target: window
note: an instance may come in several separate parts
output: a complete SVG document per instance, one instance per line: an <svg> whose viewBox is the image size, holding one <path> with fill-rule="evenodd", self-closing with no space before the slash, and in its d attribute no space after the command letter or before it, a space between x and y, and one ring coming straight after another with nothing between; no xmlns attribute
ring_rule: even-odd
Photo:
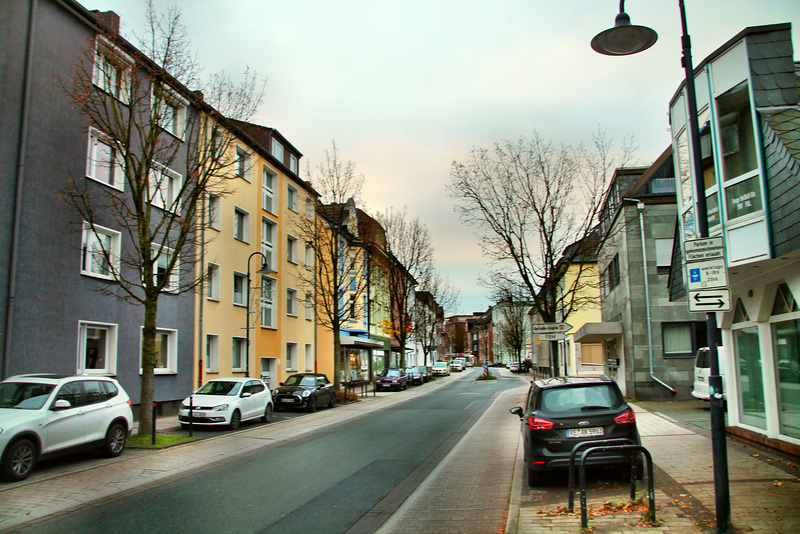
<svg viewBox="0 0 800 534"><path fill-rule="evenodd" d="M249 228L249 213L241 208L237 206L234 209L233 233L235 239L245 242L249 242L250 233Z"/></svg>
<svg viewBox="0 0 800 534"><path fill-rule="evenodd" d="M275 183L277 180L277 176L271 171L267 165L263 165L262 170L262 209L271 213L276 214L277 201L274 197Z"/></svg>
<svg viewBox="0 0 800 534"><path fill-rule="evenodd" d="M154 267L154 282L156 285L163 284L164 291L173 292L179 290L179 262L176 260L170 271L170 264L173 259L174 252L172 249L158 245L154 245L152 252L153 258L155 262Z"/></svg>
<svg viewBox="0 0 800 534"><path fill-rule="evenodd" d="M157 329L155 341L155 363L154 372L157 374L169 374L177 372L177 330Z"/></svg>
<svg viewBox="0 0 800 534"><path fill-rule="evenodd" d="M661 323L662 333L663 351L664 357L693 357L696 353L700 342L704 347L707 337L706 322L699 322L669 323Z"/></svg>
<svg viewBox="0 0 800 534"><path fill-rule="evenodd" d="M287 185L287 207L293 211L298 213L299 205L299 194L297 188L291 185Z"/></svg>
<svg viewBox="0 0 800 534"><path fill-rule="evenodd" d="M298 259L298 244L297 239L293 236L287 234L287 260L292 263L297 263Z"/></svg>
<svg viewBox="0 0 800 534"><path fill-rule="evenodd" d="M243 371L247 356L247 339L235 337L232 339L231 366L233 371Z"/></svg>
<svg viewBox="0 0 800 534"><path fill-rule="evenodd" d="M115 271L119 272L121 233L84 222L82 236L81 274L111 280Z"/></svg>
<svg viewBox="0 0 800 534"><path fill-rule="evenodd" d="M160 164L154 163L150 172L149 180L151 203L156 206L169 211L177 212L181 210L180 196L183 185L181 175Z"/></svg>
<svg viewBox="0 0 800 534"><path fill-rule="evenodd" d="M604 296L612 292L620 283L620 276L619 257L617 253L607 267L603 274L602 286L603 296Z"/></svg>
<svg viewBox="0 0 800 534"><path fill-rule="evenodd" d="M219 301L220 297L220 269L218 265L209 262L207 265L207 299L212 300Z"/></svg>
<svg viewBox="0 0 800 534"><path fill-rule="evenodd" d="M122 157L112 145L110 141L98 131L94 129L90 129L86 173L87 177L120 190L124 189L124 169Z"/></svg>
<svg viewBox="0 0 800 534"><path fill-rule="evenodd" d="M163 130L178 138L183 138L186 118L186 110L188 102L166 87L162 85L154 84L152 94L152 107L154 114L154 122L158 124Z"/></svg>
<svg viewBox="0 0 800 534"><path fill-rule="evenodd" d="M295 155L291 154L290 154L289 158L289 162L290 170L296 175L298 174L299 168L299 163L298 159Z"/></svg>
<svg viewBox="0 0 800 534"><path fill-rule="evenodd" d="M660 274L669 274L672 259L673 239L669 238L667 239L655 239L656 258L657 272Z"/></svg>
<svg viewBox="0 0 800 534"><path fill-rule="evenodd" d="M233 281L233 304L244 306L246 303L247 279L245 274L234 272Z"/></svg>
<svg viewBox="0 0 800 534"><path fill-rule="evenodd" d="M250 182L249 173L249 156L247 152L243 147L237 146L236 149L236 175Z"/></svg>
<svg viewBox="0 0 800 534"><path fill-rule="evenodd" d="M312 293L307 292L305 296L305 316L306 320L313 320L314 316L314 305Z"/></svg>
<svg viewBox="0 0 800 534"><path fill-rule="evenodd" d="M602 343L580 343L581 361L583 365L603 365L603 347Z"/></svg>
<svg viewBox="0 0 800 534"><path fill-rule="evenodd" d="M296 317L298 313L298 301L297 290L291 288L287 288L286 299L286 304L287 308L286 311L287 315L294 316Z"/></svg>
<svg viewBox="0 0 800 534"><path fill-rule="evenodd" d="M271 152L274 157L282 163L284 163L284 148L282 144L277 140L273 138L271 141Z"/></svg>
<svg viewBox="0 0 800 534"><path fill-rule="evenodd" d="M78 374L116 374L117 341L117 324L111 324L84 322L79 322Z"/></svg>
<svg viewBox="0 0 800 534"><path fill-rule="evenodd" d="M314 266L314 261L315 255L313 246L309 245L310 244L305 244L305 267L309 270L313 270Z"/></svg>
<svg viewBox="0 0 800 534"><path fill-rule="evenodd" d="M305 370L308 372L314 372L314 363L313 344L305 344Z"/></svg>
<svg viewBox="0 0 800 534"><path fill-rule="evenodd" d="M310 221L312 221L314 217L314 201L309 197L307 197L305 202L306 206L306 219Z"/></svg>
<svg viewBox="0 0 800 534"><path fill-rule="evenodd" d="M221 230L221 197L216 194L209 194L208 201L208 226L213 229L217 230Z"/></svg>
<svg viewBox="0 0 800 534"><path fill-rule="evenodd" d="M276 266L273 257L273 247L276 223L265 217L262 217L261 246L261 253L264 255L266 263L271 267Z"/></svg>
<svg viewBox="0 0 800 534"><path fill-rule="evenodd" d="M298 350L297 343L287 342L286 347L286 369L293 371L297 369L298 358L297 352Z"/></svg>
<svg viewBox="0 0 800 534"><path fill-rule="evenodd" d="M219 336L214 334L206 334L206 349L205 368L207 372L219 372Z"/></svg>
<svg viewBox="0 0 800 534"><path fill-rule="evenodd" d="M93 84L107 93L124 102L128 100L131 72L134 60L101 36L97 36L93 72Z"/></svg>
<svg viewBox="0 0 800 534"><path fill-rule="evenodd" d="M277 327L275 313L275 292L276 282L274 279L267 277L262 277L261 284L261 326L267 328L273 328Z"/></svg>

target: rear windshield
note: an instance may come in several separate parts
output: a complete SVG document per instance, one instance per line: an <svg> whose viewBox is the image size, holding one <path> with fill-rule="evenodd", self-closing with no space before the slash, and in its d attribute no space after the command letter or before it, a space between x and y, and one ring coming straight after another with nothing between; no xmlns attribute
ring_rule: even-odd
<svg viewBox="0 0 800 534"><path fill-rule="evenodd" d="M608 384L590 384L592 385L555 388L542 390L540 405L539 409L553 413L580 411L587 409L618 408L623 404L624 400L616 387Z"/></svg>
<svg viewBox="0 0 800 534"><path fill-rule="evenodd" d="M709 350L699 350L697 354L695 363L695 367L702 368L710 368L709 357Z"/></svg>

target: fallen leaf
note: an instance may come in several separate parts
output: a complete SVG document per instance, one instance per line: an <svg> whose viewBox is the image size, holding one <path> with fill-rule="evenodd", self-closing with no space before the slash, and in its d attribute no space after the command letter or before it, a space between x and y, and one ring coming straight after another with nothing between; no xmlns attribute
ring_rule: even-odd
<svg viewBox="0 0 800 534"><path fill-rule="evenodd" d="M783 485L783 482L778 481L774 481L773 484L773 486L780 487Z"/></svg>
<svg viewBox="0 0 800 534"><path fill-rule="evenodd" d="M761 455L759 454L755 453L757 454L752 454L751 456L755 458L759 457Z"/></svg>

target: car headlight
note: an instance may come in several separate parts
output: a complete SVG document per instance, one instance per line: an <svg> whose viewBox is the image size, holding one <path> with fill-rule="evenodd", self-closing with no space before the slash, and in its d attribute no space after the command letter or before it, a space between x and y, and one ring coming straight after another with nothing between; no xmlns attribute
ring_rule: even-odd
<svg viewBox="0 0 800 534"><path fill-rule="evenodd" d="M302 394L302 397L305 398L311 395L312 393L312 391L308 390L304 390Z"/></svg>
<svg viewBox="0 0 800 534"><path fill-rule="evenodd" d="M279 395L280 391L279 389L276 389L272 391L272 395L275 396Z"/></svg>
<svg viewBox="0 0 800 534"><path fill-rule="evenodd" d="M223 404L216 406L211 410L214 411L225 411L228 409L229 405L227 404Z"/></svg>

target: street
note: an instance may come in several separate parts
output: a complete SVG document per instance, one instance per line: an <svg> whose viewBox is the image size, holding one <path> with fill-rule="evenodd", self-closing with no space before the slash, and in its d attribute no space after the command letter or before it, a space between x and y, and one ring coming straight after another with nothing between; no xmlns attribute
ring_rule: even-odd
<svg viewBox="0 0 800 534"><path fill-rule="evenodd" d="M142 491L130 492L24 528L21 532L165 532L186 531L205 532L238 531L275 532L295 531L340 533L347 531L388 495L398 507L469 429L491 403L492 396L505 389L521 385L517 379L475 382L478 371L472 370L467 376L427 395L276 445L266 444L253 452L228 459L209 468L168 480Z"/></svg>

